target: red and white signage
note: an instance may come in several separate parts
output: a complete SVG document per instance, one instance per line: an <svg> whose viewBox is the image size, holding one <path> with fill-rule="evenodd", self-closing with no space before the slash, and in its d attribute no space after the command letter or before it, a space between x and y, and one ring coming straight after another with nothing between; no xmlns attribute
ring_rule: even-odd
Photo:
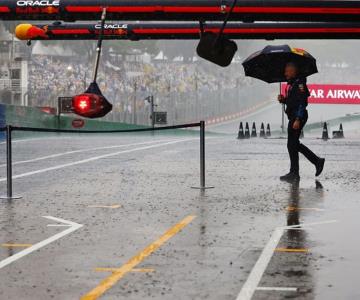
<svg viewBox="0 0 360 300"><path fill-rule="evenodd" d="M310 104L360 104L360 85L355 85L333 84L307 84L310 92L310 96L308 100ZM286 84L282 84L282 93L285 93Z"/></svg>

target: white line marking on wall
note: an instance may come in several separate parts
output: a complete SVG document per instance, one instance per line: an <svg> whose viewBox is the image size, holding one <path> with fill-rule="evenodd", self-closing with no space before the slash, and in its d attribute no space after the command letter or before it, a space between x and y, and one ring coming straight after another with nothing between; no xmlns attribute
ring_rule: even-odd
<svg viewBox="0 0 360 300"><path fill-rule="evenodd" d="M69 226L69 228L46 239L11 256L1 261L0 262L0 269L1 269L10 264L16 261L33 252L38 250L63 237L79 229L79 228L83 227L83 225L70 221L50 216L42 216L45 218L58 222L62 223L68 226Z"/></svg>

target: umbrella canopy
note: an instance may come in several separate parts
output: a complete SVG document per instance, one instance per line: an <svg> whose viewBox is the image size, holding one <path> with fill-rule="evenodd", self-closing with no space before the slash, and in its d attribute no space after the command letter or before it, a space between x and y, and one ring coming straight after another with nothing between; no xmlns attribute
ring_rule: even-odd
<svg viewBox="0 0 360 300"><path fill-rule="evenodd" d="M295 63L298 67L300 77L307 77L318 72L316 64L316 59L303 49L293 48L287 45L282 45L280 46L267 46L262 50L254 53L243 62L243 66L245 71L245 75L259 79L269 83L280 82L286 81L284 74L286 64L290 62Z"/></svg>

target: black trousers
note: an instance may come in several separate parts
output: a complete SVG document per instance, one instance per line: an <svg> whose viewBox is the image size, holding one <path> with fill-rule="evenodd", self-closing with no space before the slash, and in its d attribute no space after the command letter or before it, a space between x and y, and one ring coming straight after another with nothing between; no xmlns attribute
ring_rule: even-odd
<svg viewBox="0 0 360 300"><path fill-rule="evenodd" d="M287 146L291 163L290 172L299 173L299 152L303 154L309 161L315 165L318 161L319 157L315 154L308 148L305 145L301 144L299 140L302 128L304 127L307 121L307 114L305 119L301 121L301 127L297 130L293 129L293 124L295 121L295 119L290 118L288 125L288 137Z"/></svg>

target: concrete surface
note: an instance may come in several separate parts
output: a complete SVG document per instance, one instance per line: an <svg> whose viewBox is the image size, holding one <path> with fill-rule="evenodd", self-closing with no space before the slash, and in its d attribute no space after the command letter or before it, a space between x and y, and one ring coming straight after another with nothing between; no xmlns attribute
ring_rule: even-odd
<svg viewBox="0 0 360 300"><path fill-rule="evenodd" d="M286 140L268 139L235 140L234 136L207 136L207 184L216 187L202 192L190 187L199 185L199 139L195 136L177 136L159 134L88 136L83 135L40 137L14 143L14 193L24 198L0 203L0 299L14 300L131 299L178 299L244 300L249 299L360 299L357 271L360 267L358 231L360 221L358 214L360 206L359 196L360 139L351 139L322 141L314 138L305 138L304 142L317 153L326 158L324 173L315 181L313 166L301 159L301 180L299 185L281 182L278 177L287 171L289 165L286 150ZM5 171L5 144L0 144L0 186L2 195L6 192ZM17 254L19 258L2 267L2 263ZM23 251L38 247L35 251L22 256Z"/></svg>

